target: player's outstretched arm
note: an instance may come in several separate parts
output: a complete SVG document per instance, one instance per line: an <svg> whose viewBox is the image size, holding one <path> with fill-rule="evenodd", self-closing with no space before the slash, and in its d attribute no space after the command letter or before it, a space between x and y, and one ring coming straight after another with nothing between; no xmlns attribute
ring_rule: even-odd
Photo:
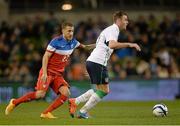
<svg viewBox="0 0 180 126"><path fill-rule="evenodd" d="M82 44L81 43L80 48L84 48L86 50L91 50L95 48L96 46L96 44L92 44L86 45Z"/></svg>
<svg viewBox="0 0 180 126"><path fill-rule="evenodd" d="M134 48L138 51L141 51L141 49L138 44L134 43L128 43L130 42L124 43L118 42L114 40L110 40L109 42L109 46L111 49L115 49L126 48L131 47L129 48Z"/></svg>

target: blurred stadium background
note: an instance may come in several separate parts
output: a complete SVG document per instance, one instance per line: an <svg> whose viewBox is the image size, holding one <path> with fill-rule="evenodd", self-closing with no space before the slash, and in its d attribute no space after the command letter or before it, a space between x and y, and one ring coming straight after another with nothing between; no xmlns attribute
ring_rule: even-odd
<svg viewBox="0 0 180 126"><path fill-rule="evenodd" d="M42 56L45 50L47 44L52 37L58 34L59 26L64 20L67 20L73 22L75 26L75 37L81 42L85 44L95 43L97 37L104 28L112 23L112 15L115 10L124 10L129 14L130 22L128 30L121 33L122 35L118 40L135 42L141 45L142 51L139 53L131 49L126 49L116 50L112 56L108 66L111 83L110 82L111 93L104 99L106 100L174 100L180 97L180 13L180 0L0 0L0 84L0 103L9 101L13 97L18 97L28 91L33 90L41 64ZM72 96L76 96L89 89L89 78L85 76L85 61L90 53L83 50L76 50L72 55L68 66L64 75L66 79L71 85ZM55 97L51 90L45 99L48 101Z"/></svg>

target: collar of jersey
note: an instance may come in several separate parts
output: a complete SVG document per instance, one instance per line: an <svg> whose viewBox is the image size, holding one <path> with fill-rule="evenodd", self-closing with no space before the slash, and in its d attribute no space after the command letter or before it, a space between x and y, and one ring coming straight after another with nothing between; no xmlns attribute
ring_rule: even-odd
<svg viewBox="0 0 180 126"><path fill-rule="evenodd" d="M113 25L117 28L118 32L119 30L119 29L118 25L114 23Z"/></svg>
<svg viewBox="0 0 180 126"><path fill-rule="evenodd" d="M73 39L69 41L64 38L63 35L61 36L64 41L63 40L63 44L71 44Z"/></svg>

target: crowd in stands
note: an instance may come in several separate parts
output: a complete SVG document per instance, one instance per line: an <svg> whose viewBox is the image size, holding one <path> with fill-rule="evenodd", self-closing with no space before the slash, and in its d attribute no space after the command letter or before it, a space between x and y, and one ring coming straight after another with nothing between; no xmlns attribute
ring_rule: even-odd
<svg viewBox="0 0 180 126"><path fill-rule="evenodd" d="M140 15L136 20L130 21L127 31L121 31L119 41L126 42L136 42L141 46L142 50L141 52L137 52L133 49L128 48L116 50L111 57L111 59L108 65L110 79L127 79L132 78L145 79L168 78L180 78L180 14L178 14L172 19L166 16L165 15L163 19L159 20L153 15L151 14L147 16ZM47 45L52 37L56 36L59 30L60 25L63 20L59 20L51 13L48 19L44 19L40 16L36 16L33 18L27 18L12 25L7 21L1 22L0 27L0 80L9 81L21 81L28 82L33 80L37 78L40 67L41 69L42 59L43 55ZM88 44L95 43L98 35L103 29L109 25L108 23L100 17L93 18L95 17L90 17L84 21L79 21L75 26L75 36L80 42L84 44ZM88 56L91 53L84 50L79 50L77 49L71 56L69 63L64 74L65 78L69 80L81 80L88 79L85 67L85 61Z"/></svg>

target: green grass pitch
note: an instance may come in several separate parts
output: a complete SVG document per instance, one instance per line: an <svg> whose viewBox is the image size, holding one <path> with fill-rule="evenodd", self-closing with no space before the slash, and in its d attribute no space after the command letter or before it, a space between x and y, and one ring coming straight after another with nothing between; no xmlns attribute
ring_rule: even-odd
<svg viewBox="0 0 180 126"><path fill-rule="evenodd" d="M0 107L0 125L6 124L7 125L180 125L180 100L175 100L177 101L161 101L166 104L169 110L168 116L167 117L159 118L153 116L152 113L152 107L159 102L155 101L145 102L147 101L141 102L101 102L93 109L92 109L90 113L93 117L89 119L83 119L71 118L68 111L68 106L66 102L62 107L61 107L54 111L53 114L59 118L57 119L42 119L39 117L41 112L47 107L49 103L41 101L36 101L22 104L15 109L10 115L6 116L5 117L4 112L6 105L7 104L1 104Z"/></svg>

